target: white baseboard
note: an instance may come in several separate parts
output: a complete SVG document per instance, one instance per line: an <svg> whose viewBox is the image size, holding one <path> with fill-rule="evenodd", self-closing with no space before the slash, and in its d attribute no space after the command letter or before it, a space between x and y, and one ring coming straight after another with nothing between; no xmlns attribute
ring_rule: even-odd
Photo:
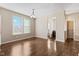
<svg viewBox="0 0 79 59"><path fill-rule="evenodd" d="M28 37L26 38L22 38L18 39L5 42L1 43L2 44L10 43L13 42L25 39L31 38L33 37ZM63 42L65 42L65 40L57 40L56 38L56 41ZM37 37L39 38L48 39L47 37Z"/></svg>
<svg viewBox="0 0 79 59"><path fill-rule="evenodd" d="M75 36L74 40L77 41L79 41L79 35L75 35Z"/></svg>
<svg viewBox="0 0 79 59"><path fill-rule="evenodd" d="M79 41L79 39L75 39L74 41Z"/></svg>
<svg viewBox="0 0 79 59"><path fill-rule="evenodd" d="M49 39L46 37L36 36L37 37L45 39Z"/></svg>
<svg viewBox="0 0 79 59"><path fill-rule="evenodd" d="M56 41L63 42L65 42L65 40L57 40L56 38Z"/></svg>
<svg viewBox="0 0 79 59"><path fill-rule="evenodd" d="M45 39L49 39L47 37L43 37L37 36L37 37ZM65 42L65 40L57 40L56 38L56 41L63 42Z"/></svg>
<svg viewBox="0 0 79 59"><path fill-rule="evenodd" d="M5 42L1 43L2 44L0 45L5 44L13 42L18 41L25 39L31 38L33 37L29 37L25 38L17 39Z"/></svg>
<svg viewBox="0 0 79 59"><path fill-rule="evenodd" d="M22 38L9 41L1 43L2 44L0 45L5 44L13 42L18 41L25 39L31 38L33 37L29 37L25 38ZM48 39L44 37L43 37L43 39ZM40 38L42 38L41 36ZM38 38L39 38L39 37L38 36Z"/></svg>

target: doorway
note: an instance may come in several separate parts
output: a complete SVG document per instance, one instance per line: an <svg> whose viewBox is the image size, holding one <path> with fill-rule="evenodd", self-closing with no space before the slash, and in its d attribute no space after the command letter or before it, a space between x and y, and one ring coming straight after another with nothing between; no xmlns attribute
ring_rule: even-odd
<svg viewBox="0 0 79 59"><path fill-rule="evenodd" d="M51 17L53 18L48 19L48 50L49 54L47 55L51 55L53 51L53 55L56 55L56 17Z"/></svg>
<svg viewBox="0 0 79 59"><path fill-rule="evenodd" d="M56 17L51 17L53 18L48 19L48 38L52 40L55 40L56 38Z"/></svg>
<svg viewBox="0 0 79 59"><path fill-rule="evenodd" d="M67 40L73 40L74 38L74 22L72 21L67 21Z"/></svg>

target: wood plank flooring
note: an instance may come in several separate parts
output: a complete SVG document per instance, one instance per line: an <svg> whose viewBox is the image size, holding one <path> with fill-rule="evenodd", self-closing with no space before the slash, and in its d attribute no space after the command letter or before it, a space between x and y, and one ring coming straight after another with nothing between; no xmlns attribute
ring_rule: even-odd
<svg viewBox="0 0 79 59"><path fill-rule="evenodd" d="M1 50L0 55L3 56L78 56L79 54L79 42L77 41L78 42L74 41L68 41L64 43L63 42L59 42L54 40L53 42L53 40L49 40L48 38L48 40L39 38L29 38L31 39L27 39L20 41L18 41L14 42L1 45Z"/></svg>

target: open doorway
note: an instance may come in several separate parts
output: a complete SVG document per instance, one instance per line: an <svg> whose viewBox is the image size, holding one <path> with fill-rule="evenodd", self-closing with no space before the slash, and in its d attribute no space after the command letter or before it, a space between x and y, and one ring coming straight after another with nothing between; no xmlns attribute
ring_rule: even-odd
<svg viewBox="0 0 79 59"><path fill-rule="evenodd" d="M66 19L67 26L66 24L67 28L67 39L65 40L69 41L74 40L75 34L74 36L75 30L75 19L71 16L67 16L67 21Z"/></svg>
<svg viewBox="0 0 79 59"><path fill-rule="evenodd" d="M56 55L56 17L51 17L53 18L48 19L48 50L49 54L47 55L51 55L53 51L53 55Z"/></svg>
<svg viewBox="0 0 79 59"><path fill-rule="evenodd" d="M48 38L52 40L55 40L56 38L56 17L52 17L51 19L48 19Z"/></svg>
<svg viewBox="0 0 79 59"><path fill-rule="evenodd" d="M72 21L67 21L67 39L72 40L74 39L74 22Z"/></svg>

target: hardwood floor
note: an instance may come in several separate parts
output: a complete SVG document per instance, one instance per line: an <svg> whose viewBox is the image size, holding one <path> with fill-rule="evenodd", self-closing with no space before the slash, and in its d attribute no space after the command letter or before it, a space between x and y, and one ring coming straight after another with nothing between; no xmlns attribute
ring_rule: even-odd
<svg viewBox="0 0 79 59"><path fill-rule="evenodd" d="M48 40L43 39L39 38L32 38L28 39L20 41L9 43L2 45L1 46L1 50L0 55L5 56L78 56L79 54L79 42L77 41L78 42L74 41L66 41L65 43L56 41L55 40L53 41L48 39Z"/></svg>

